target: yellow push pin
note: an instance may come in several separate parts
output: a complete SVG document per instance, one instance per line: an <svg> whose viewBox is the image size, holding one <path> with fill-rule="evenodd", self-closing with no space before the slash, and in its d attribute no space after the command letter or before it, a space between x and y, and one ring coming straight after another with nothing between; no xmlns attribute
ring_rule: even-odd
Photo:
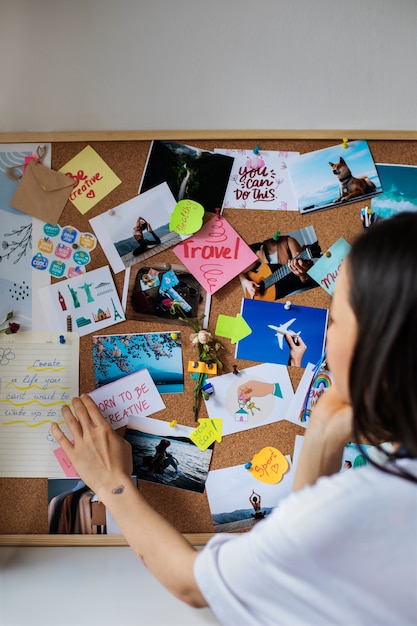
<svg viewBox="0 0 417 626"><path fill-rule="evenodd" d="M347 148L348 138L344 137L343 139L342 137L342 148L346 149Z"/></svg>
<svg viewBox="0 0 417 626"><path fill-rule="evenodd" d="M178 423L178 421L174 419L175 420L173 420L169 423L169 427L172 428L174 428Z"/></svg>

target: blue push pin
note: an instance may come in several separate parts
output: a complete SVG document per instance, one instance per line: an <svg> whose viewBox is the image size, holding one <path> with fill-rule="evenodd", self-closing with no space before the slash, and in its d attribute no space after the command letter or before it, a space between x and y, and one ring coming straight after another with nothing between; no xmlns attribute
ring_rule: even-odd
<svg viewBox="0 0 417 626"><path fill-rule="evenodd" d="M252 462L247 462L244 466L246 470L249 470L252 466Z"/></svg>
<svg viewBox="0 0 417 626"><path fill-rule="evenodd" d="M60 335L59 338L59 340L60 344L64 344L65 343L65 339L64 335Z"/></svg>
<svg viewBox="0 0 417 626"><path fill-rule="evenodd" d="M257 144L253 150L253 152L255 155L259 155L258 154L260 150L260 146L258 145Z"/></svg>

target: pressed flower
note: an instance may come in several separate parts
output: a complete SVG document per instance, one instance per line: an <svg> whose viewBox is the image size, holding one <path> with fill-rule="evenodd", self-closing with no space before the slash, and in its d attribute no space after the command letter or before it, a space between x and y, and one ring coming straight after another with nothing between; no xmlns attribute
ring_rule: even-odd
<svg viewBox="0 0 417 626"><path fill-rule="evenodd" d="M13 312L9 312L6 316L0 323L0 327L4 325L8 321L8 325L4 328L0 328L0 332L2 332L6 334L12 334L17 333L20 328L20 324L13 322L9 321L13 318L14 314Z"/></svg>
<svg viewBox="0 0 417 626"><path fill-rule="evenodd" d="M222 364L218 356L219 350L223 348L222 344L215 338L213 334L206 330L201 328L201 326L205 317L204 313L197 321L186 319L183 314L179 310L179 318L186 323L190 324L194 332L190 334L190 340L192 344L196 346L198 353L198 357L196 361L205 363L207 365L216 365L218 369L222 369ZM193 412L195 420L197 420L200 398L203 397L207 401L210 395L202 389L207 379L207 373L199 372L190 375L196 382L194 388L194 393Z"/></svg>

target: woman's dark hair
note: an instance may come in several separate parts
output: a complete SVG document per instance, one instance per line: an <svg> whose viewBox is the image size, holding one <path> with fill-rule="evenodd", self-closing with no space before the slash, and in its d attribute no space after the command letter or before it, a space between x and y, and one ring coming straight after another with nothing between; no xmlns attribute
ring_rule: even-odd
<svg viewBox="0 0 417 626"><path fill-rule="evenodd" d="M347 263L350 286L350 303L358 323L358 334L350 371L350 391L353 409L356 441L365 438L368 443L381 449L381 442L397 442L401 448L387 455L392 460L405 456L417 457L417 213L404 212L388 219L381 219L365 231L353 244ZM409 474L399 466L392 470L417 483L417 478Z"/></svg>

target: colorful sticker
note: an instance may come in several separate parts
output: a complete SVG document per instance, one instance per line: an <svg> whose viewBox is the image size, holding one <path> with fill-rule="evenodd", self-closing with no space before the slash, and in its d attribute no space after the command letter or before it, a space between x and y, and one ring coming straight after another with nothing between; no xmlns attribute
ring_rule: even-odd
<svg viewBox="0 0 417 626"><path fill-rule="evenodd" d="M97 240L95 236L90 233L81 233L75 228L68 225L61 227L59 225L45 224L43 228L44 237L39 240L37 246L39 251L32 260L32 266L37 269L46 269L49 265L49 273L56 278L69 278L85 273L85 266L89 264L91 260L91 253L95 248L97 244Z"/></svg>

